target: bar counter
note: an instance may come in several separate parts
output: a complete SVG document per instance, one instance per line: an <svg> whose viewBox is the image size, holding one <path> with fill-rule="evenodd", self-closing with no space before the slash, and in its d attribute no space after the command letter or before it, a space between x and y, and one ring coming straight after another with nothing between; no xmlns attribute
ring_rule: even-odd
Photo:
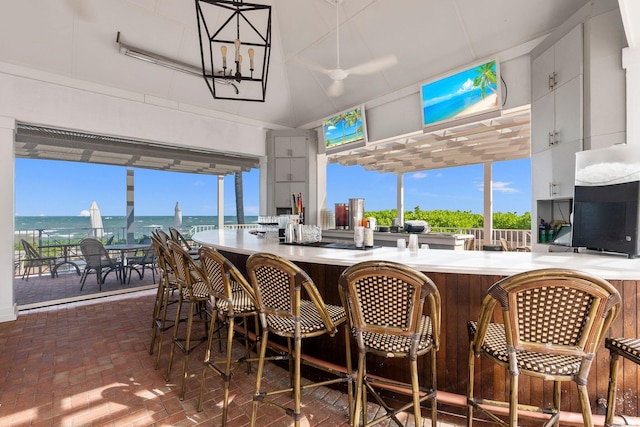
<svg viewBox="0 0 640 427"><path fill-rule="evenodd" d="M389 247L382 247L365 250L354 250L284 245L275 240L259 238L245 230L213 230L196 233L192 239L200 244L216 248L244 273L246 260L254 252L271 252L294 262L310 275L327 303L340 304L337 288L338 275L348 266L366 260L383 260L400 262L426 274L436 283L442 299L442 324L441 347L437 355L439 401L453 406L448 408L460 414L465 401L468 369L468 337L466 325L468 320L477 320L481 302L489 286L507 276L529 270L554 267L580 270L609 280L621 294L623 304L620 316L612 323L610 336L640 337L640 303L637 290L640 283L640 260L611 254L459 251L433 249L405 250ZM508 400L508 380L503 369L481 358L476 361L476 395ZM598 352L589 377L588 389L594 415L604 415L609 373L609 353L603 346ZM638 417L640 404L638 397L639 380L637 366L624 360L619 377L618 411L632 417ZM343 338L320 337L305 345L304 352L344 366ZM551 402L552 397L552 384L543 385L541 380L520 376L520 402L527 403ZM371 363L373 374L409 380L407 361L387 360L379 364ZM570 413L580 413L578 396L574 383L564 383L562 387L561 409ZM426 359L420 361L421 381L427 381L428 364Z"/></svg>

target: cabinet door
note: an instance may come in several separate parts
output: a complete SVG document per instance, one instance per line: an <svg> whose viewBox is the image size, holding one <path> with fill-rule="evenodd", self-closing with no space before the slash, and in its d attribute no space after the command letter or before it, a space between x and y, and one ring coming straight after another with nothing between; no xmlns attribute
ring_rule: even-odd
<svg viewBox="0 0 640 427"><path fill-rule="evenodd" d="M550 148L550 138L549 133L554 133L555 113L555 106L554 93L552 92L533 102L531 110L531 149L532 153L537 153L546 150Z"/></svg>
<svg viewBox="0 0 640 427"><path fill-rule="evenodd" d="M292 157L291 141L291 137L274 137L274 153L275 157Z"/></svg>
<svg viewBox="0 0 640 427"><path fill-rule="evenodd" d="M291 177L290 181L295 181L302 182L306 181L306 158L290 158L290 173Z"/></svg>
<svg viewBox="0 0 640 427"><path fill-rule="evenodd" d="M275 202L275 207L280 208L286 208L292 206L292 193L290 183L286 182L276 182L274 190L275 192L274 196Z"/></svg>
<svg viewBox="0 0 640 427"><path fill-rule="evenodd" d="M570 141L563 141L551 150L552 154L551 162L553 171L552 180L552 198L559 199L573 198L575 183L575 171L576 153L582 149L582 139Z"/></svg>
<svg viewBox="0 0 640 427"><path fill-rule="evenodd" d="M578 25L563 37L554 45L555 49L554 57L556 78L556 88L563 85L583 73L583 44L582 25Z"/></svg>
<svg viewBox="0 0 640 427"><path fill-rule="evenodd" d="M541 97L551 92L552 88L550 85L550 78L554 71L554 54L555 50L553 46L552 46L532 61L531 68L531 77L532 101L535 101Z"/></svg>
<svg viewBox="0 0 640 427"><path fill-rule="evenodd" d="M291 157L307 157L307 146L306 148L307 141L306 137L302 136L295 137L291 137L290 139Z"/></svg>
<svg viewBox="0 0 640 427"><path fill-rule="evenodd" d="M582 139L583 131L583 109L582 95L583 89L582 80L582 76L578 76L568 82L558 87L555 91L555 132L557 132L557 141L561 144L568 141L572 141Z"/></svg>
<svg viewBox="0 0 640 427"><path fill-rule="evenodd" d="M531 162L532 170L532 196L534 200L548 200L552 198L551 194L552 174L552 150L546 150L544 151L532 154Z"/></svg>
<svg viewBox="0 0 640 427"><path fill-rule="evenodd" d="M288 182L292 180L291 165L291 159L287 157L285 158L275 158L275 182Z"/></svg>

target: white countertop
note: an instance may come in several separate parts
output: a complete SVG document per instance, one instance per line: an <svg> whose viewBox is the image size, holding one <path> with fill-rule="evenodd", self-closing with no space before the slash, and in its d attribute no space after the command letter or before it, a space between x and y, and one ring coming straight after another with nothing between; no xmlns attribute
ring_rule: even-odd
<svg viewBox="0 0 640 427"><path fill-rule="evenodd" d="M368 260L383 260L399 262L421 271L481 275L501 275L506 276L525 271L544 268L570 268L583 271L610 280L640 280L640 259L629 259L624 256L605 254L575 253L505 252L477 251L458 251L435 249L420 249L414 252L390 247L384 247L367 250L354 250L282 245L276 240L259 238L245 230L211 230L197 233L192 237L197 243L236 253L249 255L258 252L270 252L293 261L346 266Z"/></svg>

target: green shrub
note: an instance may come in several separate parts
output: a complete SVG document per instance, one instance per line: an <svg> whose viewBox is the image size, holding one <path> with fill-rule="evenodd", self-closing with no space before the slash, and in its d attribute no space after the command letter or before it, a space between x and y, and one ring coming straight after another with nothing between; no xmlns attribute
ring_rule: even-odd
<svg viewBox="0 0 640 427"><path fill-rule="evenodd" d="M446 228L481 228L485 225L483 215L465 211L434 210L428 211L422 211L419 206L416 206L413 211L406 211L404 217L405 221L410 220L423 220L428 222L431 227ZM493 229L531 229L531 216L529 211L522 215L518 215L514 212L493 212ZM392 225L392 219L397 217L397 209L365 212L365 217L375 217L378 225Z"/></svg>

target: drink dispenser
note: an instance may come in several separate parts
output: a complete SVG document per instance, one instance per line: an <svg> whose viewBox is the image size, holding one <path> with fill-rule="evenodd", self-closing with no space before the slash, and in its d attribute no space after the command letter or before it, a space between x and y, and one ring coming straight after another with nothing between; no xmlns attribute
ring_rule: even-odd
<svg viewBox="0 0 640 427"><path fill-rule="evenodd" d="M335 223L336 229L344 229L348 228L349 224L349 208L348 204L344 203L335 203Z"/></svg>

